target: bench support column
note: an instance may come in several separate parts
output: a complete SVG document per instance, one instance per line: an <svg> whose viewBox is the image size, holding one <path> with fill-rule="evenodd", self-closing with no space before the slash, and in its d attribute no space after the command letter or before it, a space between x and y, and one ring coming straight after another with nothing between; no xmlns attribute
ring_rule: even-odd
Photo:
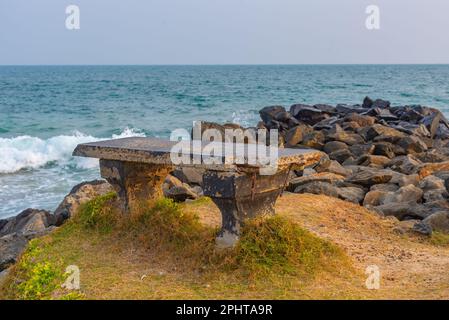
<svg viewBox="0 0 449 320"><path fill-rule="evenodd" d="M288 171L282 171L270 176L262 176L257 173L240 173L207 171L203 177L204 194L210 197L220 210L222 217L222 228L216 240L217 246L221 248L233 247L239 239L241 226L243 225L245 220L259 216L270 215L275 215L275 204L277 199L282 192L287 179Z"/></svg>
<svg viewBox="0 0 449 320"><path fill-rule="evenodd" d="M149 201L162 197L162 185L166 177L173 168L168 165L151 164L101 159L100 166L101 176L107 180L113 187L118 194L123 212L128 213Z"/></svg>

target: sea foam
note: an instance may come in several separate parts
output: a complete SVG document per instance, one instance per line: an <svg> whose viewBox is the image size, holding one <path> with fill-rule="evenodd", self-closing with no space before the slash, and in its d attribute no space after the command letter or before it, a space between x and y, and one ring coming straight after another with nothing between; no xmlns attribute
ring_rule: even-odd
<svg viewBox="0 0 449 320"><path fill-rule="evenodd" d="M73 166L80 169L87 169L97 167L99 162L95 159L79 158L72 157L72 153L75 147L80 143L92 142L108 139L106 138L97 138L77 131L70 135L62 135L44 139L25 135L12 138L0 138L0 174L14 173L24 169L35 169L54 163L60 166ZM112 139L139 136L145 136L145 134L135 129L125 128L121 133L112 135Z"/></svg>

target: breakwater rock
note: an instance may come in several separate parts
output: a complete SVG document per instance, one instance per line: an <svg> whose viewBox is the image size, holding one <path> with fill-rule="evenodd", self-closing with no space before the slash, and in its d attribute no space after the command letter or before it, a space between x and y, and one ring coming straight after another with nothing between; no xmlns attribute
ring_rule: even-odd
<svg viewBox="0 0 449 320"><path fill-rule="evenodd" d="M422 233L429 234L434 230L447 232L449 223L449 196L447 188L449 184L449 122L439 110L419 105L405 106L392 106L390 102L380 99L374 100L366 97L361 105L338 105L334 106L321 104L313 105L295 104L287 111L283 106L270 106L260 110L261 121L257 127L278 130L281 145L291 148L312 148L324 151L327 155L314 167L295 173L288 188L290 192L322 194L361 204L374 211L386 216L394 216L400 220L421 220L415 226L415 230Z"/></svg>

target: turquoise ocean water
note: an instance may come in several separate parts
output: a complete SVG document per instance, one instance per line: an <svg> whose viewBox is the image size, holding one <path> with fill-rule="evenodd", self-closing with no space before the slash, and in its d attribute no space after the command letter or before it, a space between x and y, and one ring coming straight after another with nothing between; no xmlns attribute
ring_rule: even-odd
<svg viewBox="0 0 449 320"><path fill-rule="evenodd" d="M366 95L390 100L393 105L420 104L439 108L447 115L449 111L449 65L390 65L284 66L0 66L0 218L15 215L25 208L32 207L53 210L75 183L100 177L97 160L71 158L71 152L78 143L102 139L131 136L146 136L169 137L171 130L178 128L190 128L193 120L206 120L222 122L234 121L246 126L255 125L259 119L258 110L267 105L283 105L287 107L294 103L326 103L334 105L338 103L359 104Z"/></svg>

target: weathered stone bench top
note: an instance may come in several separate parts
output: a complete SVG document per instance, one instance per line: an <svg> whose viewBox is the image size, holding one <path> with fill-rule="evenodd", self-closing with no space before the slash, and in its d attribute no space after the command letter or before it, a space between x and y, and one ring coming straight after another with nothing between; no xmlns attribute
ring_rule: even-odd
<svg viewBox="0 0 449 320"><path fill-rule="evenodd" d="M81 144L77 146L73 153L74 156L89 157L110 160L172 165L170 154L173 146L179 142L170 141L156 138L133 137L102 141ZM302 166L317 162L322 157L323 153L317 150L305 149L300 149L278 148L277 167L281 169L291 165ZM252 152L248 150L247 145L236 143L232 144L228 143L214 143L220 144L224 147L242 147L244 151L245 165L239 165L225 164L224 156L222 160L223 165L191 164L191 166L199 166L203 168L226 171L235 169L237 167L248 167L247 158L253 156ZM202 153L206 145L212 146L210 142L205 142L195 141L198 142L191 147L189 154L191 156L199 156L206 157L209 155ZM250 165L250 167L263 167L264 165L257 163ZM192 141L181 141L187 146ZM266 151L269 152L269 147L266 147ZM188 166L187 163L182 165Z"/></svg>

